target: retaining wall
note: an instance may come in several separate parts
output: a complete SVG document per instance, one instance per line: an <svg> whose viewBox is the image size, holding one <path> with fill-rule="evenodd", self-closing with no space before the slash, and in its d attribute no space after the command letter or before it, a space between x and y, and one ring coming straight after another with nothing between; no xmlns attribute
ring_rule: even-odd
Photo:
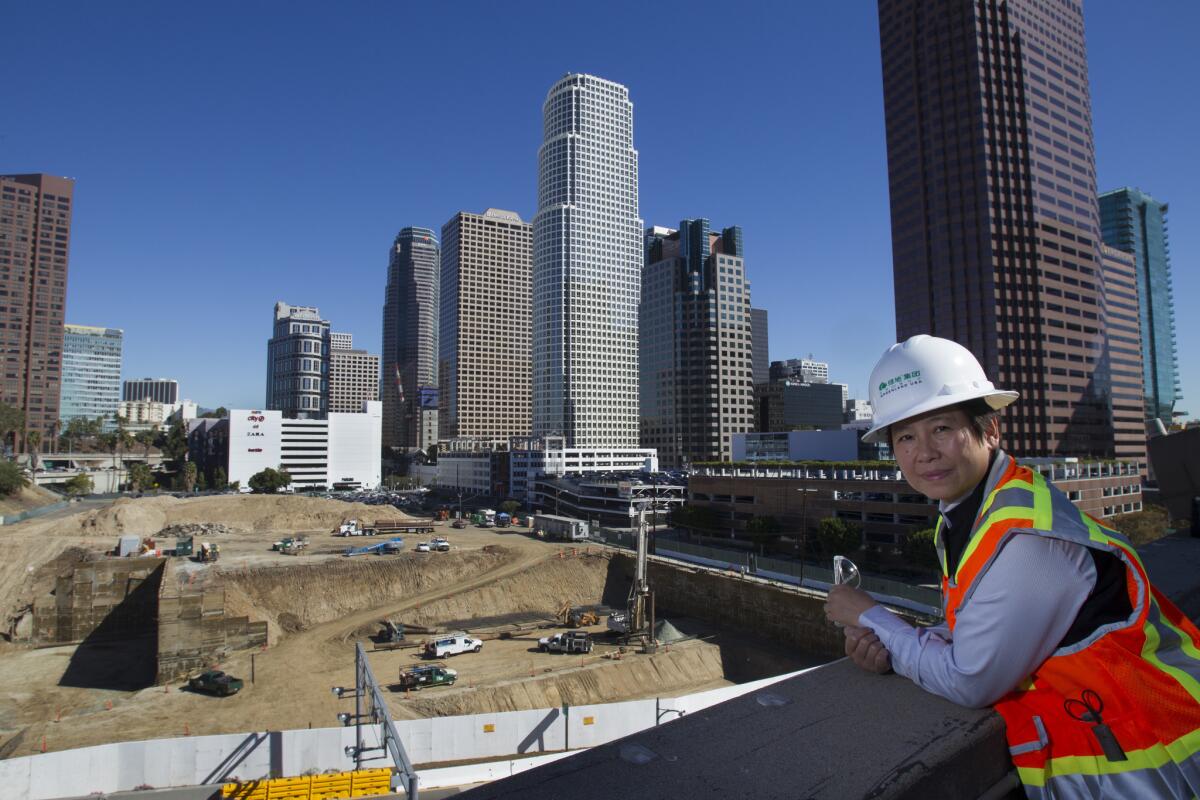
<svg viewBox="0 0 1200 800"><path fill-rule="evenodd" d="M75 567L70 574L58 577L53 595L46 595L35 600L33 615L33 641L41 643L59 643L80 642L90 637L114 638L135 637L152 631L158 611L157 600L163 569L163 560L156 558L129 558L84 562Z"/></svg>

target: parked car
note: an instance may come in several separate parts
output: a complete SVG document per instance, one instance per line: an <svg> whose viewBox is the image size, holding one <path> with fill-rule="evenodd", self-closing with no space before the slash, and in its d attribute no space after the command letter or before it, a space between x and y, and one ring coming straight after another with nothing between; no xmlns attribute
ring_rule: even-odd
<svg viewBox="0 0 1200 800"><path fill-rule="evenodd" d="M482 641L466 635L452 635L433 640L427 643L425 651L426 656L438 659L469 652L479 653L482 648Z"/></svg>
<svg viewBox="0 0 1200 800"><path fill-rule="evenodd" d="M424 552L426 553L431 552L431 547L429 542L420 542L416 544L415 549L416 552Z"/></svg>
<svg viewBox="0 0 1200 800"><path fill-rule="evenodd" d="M451 527L457 529L465 529L469 523L464 519L460 518L455 520L454 521Z"/></svg>
<svg viewBox="0 0 1200 800"><path fill-rule="evenodd" d="M430 543L431 549L441 552L448 552L451 548L449 541L441 537L436 537Z"/></svg>
<svg viewBox="0 0 1200 800"><path fill-rule="evenodd" d="M585 631L558 632L552 636L539 639L539 651L544 652L571 653L591 653L593 645L590 634Z"/></svg>
<svg viewBox="0 0 1200 800"><path fill-rule="evenodd" d="M208 670L193 678L188 681L188 688L194 691L207 693L219 696L229 696L235 694L243 688L245 682L218 670Z"/></svg>

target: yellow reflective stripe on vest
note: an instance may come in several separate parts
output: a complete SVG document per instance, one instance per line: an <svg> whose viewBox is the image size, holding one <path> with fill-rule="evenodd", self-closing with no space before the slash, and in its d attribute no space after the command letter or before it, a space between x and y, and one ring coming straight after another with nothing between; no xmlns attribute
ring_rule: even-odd
<svg viewBox="0 0 1200 800"><path fill-rule="evenodd" d="M1048 760L1043 767L1019 767L1017 771L1021 782L1027 786L1042 787L1048 778L1063 777L1068 779L1072 775L1113 775L1144 770L1157 770L1166 765L1183 761L1200 751L1200 730L1189 732L1172 743L1154 745L1138 751L1125 751L1129 760L1117 762L1110 761L1102 756L1062 756Z"/></svg>
<svg viewBox="0 0 1200 800"><path fill-rule="evenodd" d="M1148 617L1143 629L1145 640L1141 655L1146 661L1161 671L1171 676L1195 701L1200 702L1200 684L1195 677L1179 667L1167 663L1160 659L1157 652L1161 641L1161 636L1155 621ZM1173 624L1159 611L1157 622L1172 631L1178 638L1180 647L1187 656L1200 663L1200 655L1190 637Z"/></svg>
<svg viewBox="0 0 1200 800"><path fill-rule="evenodd" d="M948 576L948 568L946 560L946 555L944 546L941 542L941 532L945 518L940 515L935 526L934 537L935 550L939 559L943 576Z"/></svg>

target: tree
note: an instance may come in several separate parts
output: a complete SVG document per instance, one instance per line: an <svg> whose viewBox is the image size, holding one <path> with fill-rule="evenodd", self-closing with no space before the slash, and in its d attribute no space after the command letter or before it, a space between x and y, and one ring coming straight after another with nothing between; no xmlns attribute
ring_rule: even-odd
<svg viewBox="0 0 1200 800"><path fill-rule="evenodd" d="M224 490L229 487L227 474L224 468L218 466L214 471L212 485L213 490Z"/></svg>
<svg viewBox="0 0 1200 800"><path fill-rule="evenodd" d="M184 458L188 451L187 433L183 421L176 421L171 426L159 446L165 459L170 462L174 469L180 469Z"/></svg>
<svg viewBox="0 0 1200 800"><path fill-rule="evenodd" d="M250 477L248 484L253 492L272 494L291 483L291 476L284 470L278 470L267 468Z"/></svg>
<svg viewBox="0 0 1200 800"><path fill-rule="evenodd" d="M93 489L93 482L91 476L86 474L79 474L65 481L64 487L68 494L74 496L86 495L91 493Z"/></svg>
<svg viewBox="0 0 1200 800"><path fill-rule="evenodd" d="M820 520L818 527L817 538L825 555L844 555L858 551L862 546L862 533L861 526L856 523L849 523L842 519L830 517Z"/></svg>
<svg viewBox="0 0 1200 800"><path fill-rule="evenodd" d="M765 545L772 540L777 538L782 529L780 524L774 516L757 516L747 522L746 529L747 534L752 541L760 547L760 551L765 555Z"/></svg>
<svg viewBox="0 0 1200 800"><path fill-rule="evenodd" d="M13 494L29 485L29 481L24 472L15 462L5 460L0 462L0 495L8 496Z"/></svg>
<svg viewBox="0 0 1200 800"><path fill-rule="evenodd" d="M143 456L148 464L149 453L156 439L156 435L154 431L150 430L143 430L134 435L134 442L142 447L143 451Z"/></svg>
<svg viewBox="0 0 1200 800"><path fill-rule="evenodd" d="M195 486L197 490L203 491L208 489L208 485L206 477L203 472L199 472L196 476ZM189 462L189 466L192 466L191 462Z"/></svg>
<svg viewBox="0 0 1200 800"><path fill-rule="evenodd" d="M922 570L932 570L940 568L935 545L935 528L929 528L909 533L903 542L902 550L905 561L912 567Z"/></svg>
<svg viewBox="0 0 1200 800"><path fill-rule="evenodd" d="M499 507L502 512L507 513L511 515L515 513L520 509L521 505L518 501L512 500L507 500L502 502Z"/></svg>
<svg viewBox="0 0 1200 800"><path fill-rule="evenodd" d="M136 463L129 466L128 473L129 482L133 489L137 491L145 491L153 487L155 482L153 474L149 466L144 463Z"/></svg>
<svg viewBox="0 0 1200 800"><path fill-rule="evenodd" d="M0 444L6 444L10 435L14 437L14 453L15 451L15 439L16 433L24 428L25 422L25 415L22 409L0 402Z"/></svg>
<svg viewBox="0 0 1200 800"><path fill-rule="evenodd" d="M232 481L227 484L227 489L237 493L240 489L240 481Z"/></svg>
<svg viewBox="0 0 1200 800"><path fill-rule="evenodd" d="M187 461L180 473L180 480L183 490L187 492L191 492L195 489L197 478L197 468L195 462Z"/></svg>
<svg viewBox="0 0 1200 800"><path fill-rule="evenodd" d="M27 450L30 455L32 472L35 476L39 468L39 463L40 447L42 440L42 433L36 429L27 433L26 440Z"/></svg>
<svg viewBox="0 0 1200 800"><path fill-rule="evenodd" d="M214 410L206 411L198 415L199 418L204 418L221 419L229 416L229 412L227 408L223 406L220 406Z"/></svg>

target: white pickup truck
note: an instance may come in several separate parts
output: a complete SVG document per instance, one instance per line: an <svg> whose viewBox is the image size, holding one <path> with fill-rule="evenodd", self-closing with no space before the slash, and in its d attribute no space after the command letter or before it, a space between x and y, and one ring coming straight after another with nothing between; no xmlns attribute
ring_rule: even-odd
<svg viewBox="0 0 1200 800"><path fill-rule="evenodd" d="M482 646L482 641L466 635L452 635L436 639L426 644L425 655L429 657L439 659L450 656L470 652L480 653Z"/></svg>

